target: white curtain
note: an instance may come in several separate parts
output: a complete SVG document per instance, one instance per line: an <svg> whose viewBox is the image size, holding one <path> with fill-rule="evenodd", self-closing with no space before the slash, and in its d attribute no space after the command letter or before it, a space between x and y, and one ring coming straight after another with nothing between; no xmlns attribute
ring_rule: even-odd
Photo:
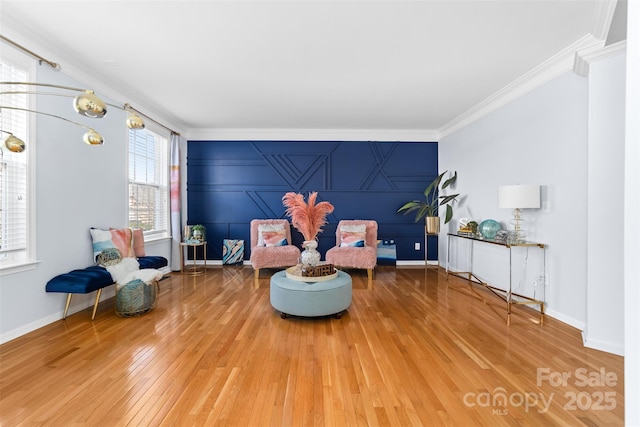
<svg viewBox="0 0 640 427"><path fill-rule="evenodd" d="M176 134L172 133L171 138L171 163L170 186L171 226L172 241L171 268L174 271L179 271L181 267L180 264L180 256L181 246L180 248L182 230L181 211L181 206L180 157L180 147L181 143L185 139Z"/></svg>

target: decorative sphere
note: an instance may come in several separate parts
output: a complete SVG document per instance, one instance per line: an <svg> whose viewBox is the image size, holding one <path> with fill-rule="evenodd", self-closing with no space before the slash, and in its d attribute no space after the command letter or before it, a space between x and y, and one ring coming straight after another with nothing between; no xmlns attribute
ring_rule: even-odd
<svg viewBox="0 0 640 427"><path fill-rule="evenodd" d="M495 239L497 232L502 229L502 227L499 222L491 219L488 219L481 222L478 229L482 236L487 239Z"/></svg>

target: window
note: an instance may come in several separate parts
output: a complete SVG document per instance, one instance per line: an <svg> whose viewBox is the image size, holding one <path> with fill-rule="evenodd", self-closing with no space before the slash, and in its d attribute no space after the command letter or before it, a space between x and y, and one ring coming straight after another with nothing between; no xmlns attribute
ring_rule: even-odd
<svg viewBox="0 0 640 427"><path fill-rule="evenodd" d="M129 227L134 228L139 228L143 230L146 237L163 237L169 235L169 219L168 145L167 138L149 130L129 130Z"/></svg>
<svg viewBox="0 0 640 427"><path fill-rule="evenodd" d="M33 222L30 213L31 177L30 163L32 163L34 146L29 134L29 113L22 111L3 108L0 111L0 138L2 142L0 146L0 269L23 265L35 259L32 228ZM0 62L0 81L28 81L30 64L23 59L15 59L3 52ZM29 109L29 96L25 94L8 93L0 96L0 106L11 107ZM27 143L27 151L20 153L13 153L4 147L4 140L10 135L6 132L10 132ZM9 85L0 85L0 92L6 92L29 91L25 86Z"/></svg>

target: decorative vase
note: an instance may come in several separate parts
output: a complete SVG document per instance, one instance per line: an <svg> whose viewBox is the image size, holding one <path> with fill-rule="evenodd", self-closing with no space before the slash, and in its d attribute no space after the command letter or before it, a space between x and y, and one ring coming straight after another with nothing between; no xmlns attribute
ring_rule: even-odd
<svg viewBox="0 0 640 427"><path fill-rule="evenodd" d="M189 225L185 225L184 227L183 236L183 240L186 241L190 240L192 236L192 227Z"/></svg>
<svg viewBox="0 0 640 427"><path fill-rule="evenodd" d="M430 235L435 235L439 234L440 230L440 218L438 217L434 217L428 216L426 217L425 218L425 225L426 233Z"/></svg>
<svg viewBox="0 0 640 427"><path fill-rule="evenodd" d="M481 222L478 228L478 230L483 237L487 239L495 239L497 233L502 227L499 222L491 219L488 219Z"/></svg>
<svg viewBox="0 0 640 427"><path fill-rule="evenodd" d="M307 241L304 241L302 245L303 249L304 249L301 254L301 263L304 265L315 266L319 264L321 256L317 250L318 242L315 240L311 240Z"/></svg>

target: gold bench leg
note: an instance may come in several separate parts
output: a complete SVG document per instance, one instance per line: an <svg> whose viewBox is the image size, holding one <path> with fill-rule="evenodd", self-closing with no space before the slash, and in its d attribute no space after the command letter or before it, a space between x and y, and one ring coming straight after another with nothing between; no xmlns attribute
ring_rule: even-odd
<svg viewBox="0 0 640 427"><path fill-rule="evenodd" d="M254 272L254 285L257 290L259 287L259 269L255 269Z"/></svg>
<svg viewBox="0 0 640 427"><path fill-rule="evenodd" d="M64 319L66 319L72 296L72 293L69 293L67 297L64 311L63 318Z"/></svg>
<svg viewBox="0 0 640 427"><path fill-rule="evenodd" d="M91 319L94 320L98 305L100 297L102 292L102 288L99 288L97 292L93 310L92 317Z"/></svg>

